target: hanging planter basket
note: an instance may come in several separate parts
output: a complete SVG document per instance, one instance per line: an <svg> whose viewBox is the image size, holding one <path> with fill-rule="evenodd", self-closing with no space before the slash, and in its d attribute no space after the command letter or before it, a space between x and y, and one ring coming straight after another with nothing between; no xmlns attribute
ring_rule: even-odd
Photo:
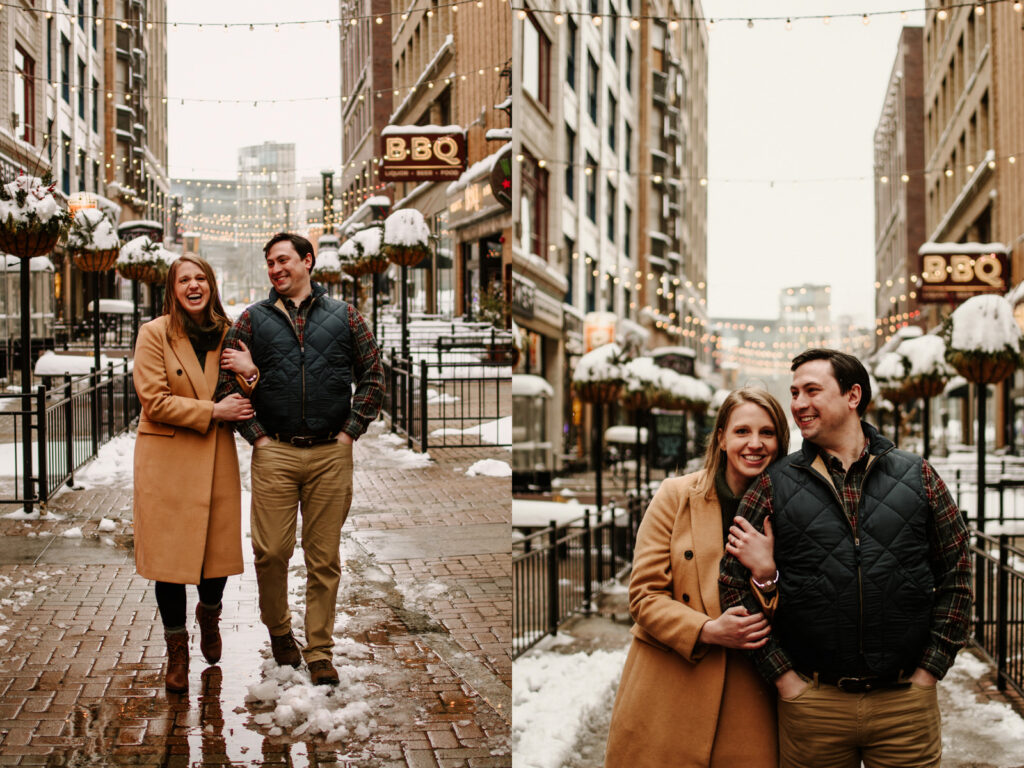
<svg viewBox="0 0 1024 768"><path fill-rule="evenodd" d="M116 249L96 250L77 250L72 252L73 263L76 267L85 272L102 272L107 271L115 266L120 251Z"/></svg>
<svg viewBox="0 0 1024 768"><path fill-rule="evenodd" d="M1018 366L1018 360L1006 355L997 355L978 353L969 354L953 349L947 353L947 360L955 368L959 374L969 381L976 384L996 384L1010 376Z"/></svg>
<svg viewBox="0 0 1024 768"><path fill-rule="evenodd" d="M618 400L622 385L620 380L605 380L597 381L573 382L573 388L577 396L583 401L598 404L609 404Z"/></svg>
<svg viewBox="0 0 1024 768"><path fill-rule="evenodd" d="M429 248L423 245L403 246L389 245L385 244L382 248L389 260L397 265L407 267L415 267L429 255Z"/></svg>
<svg viewBox="0 0 1024 768"><path fill-rule="evenodd" d="M944 377L930 376L913 376L908 379L905 390L908 394L910 399L929 399L937 396L941 394L946 386L947 381Z"/></svg>
<svg viewBox="0 0 1024 768"><path fill-rule="evenodd" d="M621 403L624 408L628 410L649 410L653 405L654 400L648 392L643 390L636 391L623 391L621 395Z"/></svg>
<svg viewBox="0 0 1024 768"><path fill-rule="evenodd" d="M349 276L354 278L359 277L362 273L360 265L356 262L347 262L342 265L342 271Z"/></svg>
<svg viewBox="0 0 1024 768"><path fill-rule="evenodd" d="M362 274L381 274L387 270L390 265L389 259L382 255L375 256L366 256L362 257L362 264L364 271Z"/></svg>
<svg viewBox="0 0 1024 768"><path fill-rule="evenodd" d="M136 280L143 283L152 284L160 282L165 277L155 265L143 263L123 263L117 265L117 271L123 278L131 280Z"/></svg>
<svg viewBox="0 0 1024 768"><path fill-rule="evenodd" d="M342 274L340 271L330 270L318 271L320 270L313 270L313 279L322 284L327 285L331 285L340 283L342 279Z"/></svg>
<svg viewBox="0 0 1024 768"><path fill-rule="evenodd" d="M47 254L53 250L62 234L60 230L52 231L50 227L42 226L12 227L7 224L0 224L0 251L22 258L31 258Z"/></svg>
<svg viewBox="0 0 1024 768"><path fill-rule="evenodd" d="M879 383L879 391L883 397L895 404L903 404L913 399L917 396L911 394L907 387L901 385L885 384Z"/></svg>

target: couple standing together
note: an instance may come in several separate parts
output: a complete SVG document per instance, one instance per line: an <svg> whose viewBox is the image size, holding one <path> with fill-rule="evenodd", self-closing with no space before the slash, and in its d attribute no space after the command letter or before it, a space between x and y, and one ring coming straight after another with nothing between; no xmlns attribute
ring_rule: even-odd
<svg viewBox="0 0 1024 768"><path fill-rule="evenodd" d="M167 644L166 689L172 692L187 692L189 659L185 584L198 585L197 619L202 654L210 664L218 663L223 649L218 626L227 576L242 573L240 475L232 427L253 445L251 527L261 618L269 631L272 654L277 664L298 667L305 658L313 683L332 685L339 681L332 660L335 607L340 577L340 533L352 500L352 445L377 415L384 394L384 376L376 341L361 315L349 304L332 298L309 276L315 261L312 244L298 234L278 233L263 247L272 288L269 298L246 309L233 326L224 311L210 264L189 253L173 262L167 277L162 316L140 327L134 358L134 382L142 409L134 455L134 529L137 573L153 581ZM293 635L287 596L288 563L296 541L297 508L301 505L306 584L305 646L300 650Z"/></svg>
<svg viewBox="0 0 1024 768"><path fill-rule="evenodd" d="M764 390L744 388L731 392L720 409L701 471L662 483L639 528L629 592L634 635L612 712L606 767L703 766L757 768L938 768L942 754L936 686L967 639L971 598L967 527L941 478L926 460L897 448L862 418L872 395L868 373L856 358L834 350L810 349L792 360L791 412L804 440L801 449L787 456L789 431L781 405Z"/></svg>

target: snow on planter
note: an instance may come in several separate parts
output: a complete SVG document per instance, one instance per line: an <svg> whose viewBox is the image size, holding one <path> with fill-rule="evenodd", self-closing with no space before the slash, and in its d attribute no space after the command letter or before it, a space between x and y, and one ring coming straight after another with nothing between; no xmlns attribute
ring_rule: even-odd
<svg viewBox="0 0 1024 768"><path fill-rule="evenodd" d="M947 347L946 360L967 380L976 383L998 383L1011 374L1019 365L1022 348L1022 334L1014 318L1012 305L1002 296L989 294L972 297L963 303L944 321L941 332Z"/></svg>
<svg viewBox="0 0 1024 768"><path fill-rule="evenodd" d="M51 183L48 174L46 179L20 174L17 178L0 186L0 251L17 256L30 258L50 252L59 240L66 232L71 220L69 210L56 199L54 192L55 185Z"/></svg>
<svg viewBox="0 0 1024 768"><path fill-rule="evenodd" d="M73 255L75 266L85 271L106 271L113 267L119 255L120 241L113 224L104 212L97 208L82 208L76 212L69 228L66 245Z"/></svg>
<svg viewBox="0 0 1024 768"><path fill-rule="evenodd" d="M946 345L940 336L929 334L903 341L896 350L907 362L907 380L905 386L911 398L928 398L940 395L947 382L956 372L945 360Z"/></svg>
<svg viewBox="0 0 1024 768"><path fill-rule="evenodd" d="M383 237L383 251L392 262L400 266L413 267L429 254L429 242L430 232L422 213L416 209L406 208L393 212L385 219Z"/></svg>
<svg viewBox="0 0 1024 768"><path fill-rule="evenodd" d="M616 343L609 343L601 346L582 356L577 364L573 377L573 387L579 397L586 402L609 403L616 400L624 380L624 363L622 349Z"/></svg>
<svg viewBox="0 0 1024 768"><path fill-rule="evenodd" d="M882 355L874 366L874 376L876 380L881 394L887 399L895 403L903 402L909 399L909 395L905 390L905 384L909 363L903 355L896 351L890 351Z"/></svg>
<svg viewBox="0 0 1024 768"><path fill-rule="evenodd" d="M388 268L388 259L382 248L383 240L383 228L379 226L370 226L352 235L351 241L355 242L355 247L358 253L357 262L362 274L375 273L382 273Z"/></svg>
<svg viewBox="0 0 1024 768"><path fill-rule="evenodd" d="M164 279L171 263L177 258L176 254L166 250L158 243L153 242L148 236L142 235L126 243L121 249L116 265L118 273L126 279L140 280L147 283L156 283Z"/></svg>
<svg viewBox="0 0 1024 768"><path fill-rule="evenodd" d="M342 281L342 266L338 250L334 248L321 247L316 258L316 263L312 273L313 279L321 283L328 284L334 284Z"/></svg>

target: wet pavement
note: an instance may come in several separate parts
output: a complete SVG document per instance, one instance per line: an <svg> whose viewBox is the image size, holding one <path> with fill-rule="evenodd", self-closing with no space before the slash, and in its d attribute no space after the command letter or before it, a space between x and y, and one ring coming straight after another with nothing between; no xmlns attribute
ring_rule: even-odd
<svg viewBox="0 0 1024 768"><path fill-rule="evenodd" d="M257 591L246 533L246 573L228 580L221 623L225 654L219 666L207 666L198 649L198 631L191 622L189 694L168 696L163 687L164 641L151 584L135 574L132 557L130 440L109 447L117 456L101 455L102 472L81 471L76 479L82 489L59 493L42 521L0 518L0 765L297 766L510 766L510 569L508 515L509 478L466 476L466 469L483 457L509 461L508 451L492 448L433 450L431 463L421 467L377 426L356 445L353 507L342 534L342 567L334 652L342 683L335 689L311 686L306 670L279 669L271 660L266 630L258 619ZM299 546L290 567L289 591L296 634L301 637L305 575ZM247 474L248 449L240 446L240 465ZM190 617L196 593L189 587Z"/></svg>

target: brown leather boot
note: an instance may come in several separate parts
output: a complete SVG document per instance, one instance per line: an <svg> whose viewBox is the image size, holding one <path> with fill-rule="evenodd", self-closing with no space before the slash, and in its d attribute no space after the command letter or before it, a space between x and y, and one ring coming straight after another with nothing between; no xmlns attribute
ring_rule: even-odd
<svg viewBox="0 0 1024 768"><path fill-rule="evenodd" d="M290 630L288 634L279 636L271 635L271 647L274 660L280 666L288 665L297 668L300 666L302 659L300 651L294 638Z"/></svg>
<svg viewBox="0 0 1024 768"><path fill-rule="evenodd" d="M165 681L166 691L174 693L188 693L188 673L189 659L188 636L187 632L177 632L173 633L164 633L167 646L167 661Z"/></svg>
<svg viewBox="0 0 1024 768"><path fill-rule="evenodd" d="M218 663L222 654L222 642L219 630L219 622L222 610L220 605L215 609L208 608L199 603L196 607L196 618L200 631L200 649L207 662L212 665Z"/></svg>

